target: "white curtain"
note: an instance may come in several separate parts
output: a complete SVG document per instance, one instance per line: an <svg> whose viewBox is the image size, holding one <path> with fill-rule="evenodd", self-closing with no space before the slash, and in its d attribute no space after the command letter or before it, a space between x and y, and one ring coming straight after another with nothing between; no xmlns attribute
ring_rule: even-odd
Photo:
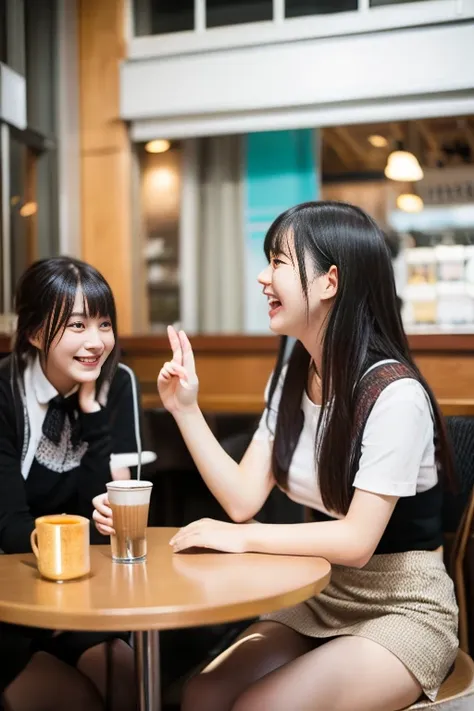
<svg viewBox="0 0 474 711"><path fill-rule="evenodd" d="M243 331L244 276L243 140L241 136L220 136L197 139L198 197L196 213L197 225L197 290L198 296L197 331L203 333L235 333Z"/></svg>

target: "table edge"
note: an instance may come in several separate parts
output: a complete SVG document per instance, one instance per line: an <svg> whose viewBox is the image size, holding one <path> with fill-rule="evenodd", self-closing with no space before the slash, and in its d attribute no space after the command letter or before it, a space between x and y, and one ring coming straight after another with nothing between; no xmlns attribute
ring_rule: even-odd
<svg viewBox="0 0 474 711"><path fill-rule="evenodd" d="M151 629L174 629L236 621L275 611L301 603L318 594L328 585L331 578L331 565L326 560L321 558L327 566L325 573L317 580L290 591L260 598L256 600L225 603L216 607L188 608L143 608L138 613L136 609L95 610L94 614L71 612L60 614L55 610L50 608L39 610L30 606L5 604L0 599L0 622L36 627L72 631L139 631Z"/></svg>

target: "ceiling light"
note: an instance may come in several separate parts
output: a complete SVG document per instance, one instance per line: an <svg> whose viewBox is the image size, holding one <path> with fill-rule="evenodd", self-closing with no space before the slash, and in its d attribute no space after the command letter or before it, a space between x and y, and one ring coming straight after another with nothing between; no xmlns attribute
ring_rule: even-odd
<svg viewBox="0 0 474 711"><path fill-rule="evenodd" d="M169 150L171 145L170 141L165 139L157 139L148 142L145 146L145 150L150 153L156 154L159 153L163 153Z"/></svg>
<svg viewBox="0 0 474 711"><path fill-rule="evenodd" d="M417 213L422 211L424 206L423 201L421 197L413 193L405 193L398 196L396 201L397 207L401 210L405 212L412 213Z"/></svg>
<svg viewBox="0 0 474 711"><path fill-rule="evenodd" d="M384 136L376 134L375 134L368 136L368 141L373 147L378 148L383 148L387 146L388 145L388 141Z"/></svg>
<svg viewBox="0 0 474 711"><path fill-rule="evenodd" d="M150 184L156 189L161 190L165 190L171 187L175 179L175 174L170 168L162 167L164 168L159 168L153 171L149 174Z"/></svg>
<svg viewBox="0 0 474 711"><path fill-rule="evenodd" d="M416 157L410 152L403 150L396 150L388 156L387 164L384 172L386 177L394 181L415 182L423 179L423 171Z"/></svg>

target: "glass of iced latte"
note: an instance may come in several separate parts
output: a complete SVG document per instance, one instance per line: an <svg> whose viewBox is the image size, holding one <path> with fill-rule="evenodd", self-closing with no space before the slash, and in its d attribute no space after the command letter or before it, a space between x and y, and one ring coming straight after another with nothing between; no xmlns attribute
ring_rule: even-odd
<svg viewBox="0 0 474 711"><path fill-rule="evenodd" d="M144 561L147 553L146 532L151 493L153 484L149 481L133 480L118 480L107 483L108 500L113 513L113 523L115 534L111 536L111 545L112 557L114 561L125 563L132 563Z"/></svg>

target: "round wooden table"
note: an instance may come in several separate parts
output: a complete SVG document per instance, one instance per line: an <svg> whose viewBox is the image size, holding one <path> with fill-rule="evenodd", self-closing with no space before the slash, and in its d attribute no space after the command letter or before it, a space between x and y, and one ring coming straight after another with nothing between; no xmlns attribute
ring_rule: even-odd
<svg viewBox="0 0 474 711"><path fill-rule="evenodd" d="M330 563L320 558L255 554L231 554L198 552L174 554L168 543L177 528L149 528L148 533L148 555L146 563L122 564L112 562L109 545L91 547L91 573L87 578L60 584L42 579L38 572L33 554L0 555L0 620L9 623L62 630L87 630L132 631L140 693L140 707L142 711L157 711L160 707L159 652L159 630L228 622L252 617L299 603L317 594L328 584L330 577Z"/></svg>

